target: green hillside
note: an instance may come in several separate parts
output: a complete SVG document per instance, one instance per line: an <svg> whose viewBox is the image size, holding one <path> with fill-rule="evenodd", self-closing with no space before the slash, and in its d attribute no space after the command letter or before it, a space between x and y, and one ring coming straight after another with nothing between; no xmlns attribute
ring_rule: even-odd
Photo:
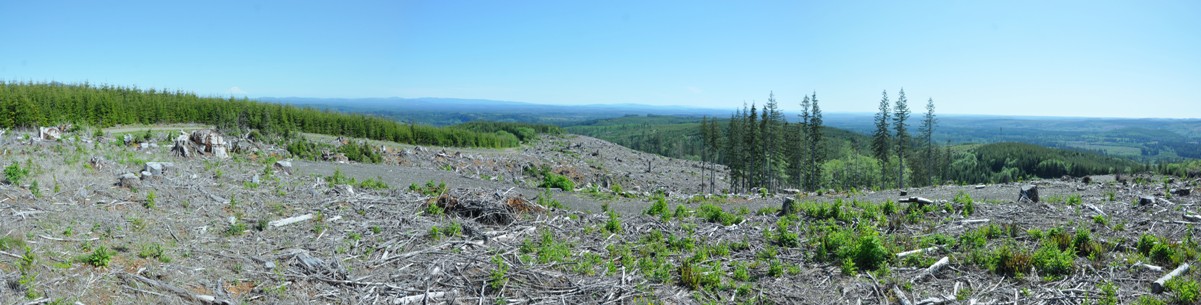
<svg viewBox="0 0 1201 305"><path fill-rule="evenodd" d="M404 124L376 116L340 113L285 105L229 98L202 97L192 93L104 85L47 83L9 83L0 84L0 128L31 127L63 123L104 127L133 124L201 123L213 125L224 131L238 133L250 130L257 130L265 134L278 134L286 137L298 132L317 133L423 145L470 147L512 147L520 145L521 138L509 130L516 130L516 125L470 125L462 127L435 127L426 125ZM543 127L528 125L533 131L550 130Z"/></svg>

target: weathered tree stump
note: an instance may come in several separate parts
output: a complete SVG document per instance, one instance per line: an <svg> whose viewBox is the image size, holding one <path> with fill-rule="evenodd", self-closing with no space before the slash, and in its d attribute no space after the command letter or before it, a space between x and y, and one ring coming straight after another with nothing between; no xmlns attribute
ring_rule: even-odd
<svg viewBox="0 0 1201 305"><path fill-rule="evenodd" d="M1021 201L1024 199L1034 203L1038 203L1040 201L1037 186L1035 185L1026 185L1021 188L1019 193L1019 197L1017 201Z"/></svg>
<svg viewBox="0 0 1201 305"><path fill-rule="evenodd" d="M1139 199L1139 205L1148 205L1153 204L1156 202L1156 198L1152 196L1140 196Z"/></svg>
<svg viewBox="0 0 1201 305"><path fill-rule="evenodd" d="M795 214L797 209L795 200L792 198L785 198L783 202L780 210L778 216L783 216Z"/></svg>
<svg viewBox="0 0 1201 305"><path fill-rule="evenodd" d="M140 186L140 180L138 176L132 173L125 173L118 176L118 181L116 185L120 187L128 188L132 188Z"/></svg>

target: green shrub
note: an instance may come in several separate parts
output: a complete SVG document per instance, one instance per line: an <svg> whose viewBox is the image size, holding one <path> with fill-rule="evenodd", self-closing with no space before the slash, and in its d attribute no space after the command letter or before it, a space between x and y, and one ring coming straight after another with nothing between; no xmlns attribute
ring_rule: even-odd
<svg viewBox="0 0 1201 305"><path fill-rule="evenodd" d="M543 182L537 187L544 188L557 188L569 192L574 191L574 182L565 176L553 173L547 172L543 177Z"/></svg>
<svg viewBox="0 0 1201 305"><path fill-rule="evenodd" d="M798 234L790 231L789 228L789 222L786 218L782 218L777 221L777 231L775 235L777 244L783 247L798 247L800 243Z"/></svg>
<svg viewBox="0 0 1201 305"><path fill-rule="evenodd" d="M1166 305L1166 302L1155 297L1150 295L1142 295L1136 300L1135 305Z"/></svg>
<svg viewBox="0 0 1201 305"><path fill-rule="evenodd" d="M655 195L652 203L644 213L647 215L653 216L668 217L668 213L669 209L665 197Z"/></svg>
<svg viewBox="0 0 1201 305"><path fill-rule="evenodd" d="M149 191L146 196L146 200L144 204L144 206L148 209L154 209L156 206L156 201L157 197L154 191Z"/></svg>
<svg viewBox="0 0 1201 305"><path fill-rule="evenodd" d="M869 270L876 270L885 265L888 261L892 254L884 247L883 243L875 230L867 230L860 236L854 257L856 266Z"/></svg>
<svg viewBox="0 0 1201 305"><path fill-rule="evenodd" d="M961 191L954 197L953 201L962 205L963 209L962 211L964 216L971 216L974 212L974 202L970 195L965 192Z"/></svg>
<svg viewBox="0 0 1201 305"><path fill-rule="evenodd" d="M385 183L382 178L382 177L378 177L374 179L370 178L359 183L359 187L363 189L380 190L386 190L391 187Z"/></svg>
<svg viewBox="0 0 1201 305"><path fill-rule="evenodd" d="M1081 195L1077 194L1071 194L1066 200L1067 205L1077 206L1082 204L1082 199Z"/></svg>
<svg viewBox="0 0 1201 305"><path fill-rule="evenodd" d="M508 282L507 273L509 266L498 253L491 258L492 263L497 267L491 271L489 283L491 287L495 290L502 288Z"/></svg>
<svg viewBox="0 0 1201 305"><path fill-rule="evenodd" d="M1118 305L1117 292L1117 286L1111 282L1106 282L1100 285L1100 290L1102 291L1102 295L1098 303L1100 305Z"/></svg>
<svg viewBox="0 0 1201 305"><path fill-rule="evenodd" d="M723 209L713 204L707 203L702 205L697 209L698 216L705 219L710 222L716 223L720 223L725 226L727 226L742 222L742 217L731 213L726 213Z"/></svg>
<svg viewBox="0 0 1201 305"><path fill-rule="evenodd" d="M1002 275L1011 276L1015 276L1030 271L1032 264L1032 258L1030 254L1015 246L1006 244L994 250L988 265L989 269L994 272Z"/></svg>
<svg viewBox="0 0 1201 305"><path fill-rule="evenodd" d="M1148 256L1154 263L1164 265L1168 265L1173 263L1173 258L1176 254L1175 249L1170 245L1166 243L1156 243L1151 249Z"/></svg>
<svg viewBox="0 0 1201 305"><path fill-rule="evenodd" d="M91 265L95 267L108 267L110 262L112 258L116 253L103 246L100 246L94 250L91 254L81 257L80 261Z"/></svg>
<svg viewBox="0 0 1201 305"><path fill-rule="evenodd" d="M1168 289L1174 293L1176 303L1183 304L1196 304L1201 296L1201 286L1194 280L1177 277L1167 282L1165 285Z"/></svg>
<svg viewBox="0 0 1201 305"><path fill-rule="evenodd" d="M6 181L10 184L15 185L19 185L29 174L29 169L21 167L18 163L14 161L8 166L4 169L4 173Z"/></svg>
<svg viewBox="0 0 1201 305"><path fill-rule="evenodd" d="M1035 252L1033 256L1033 264L1041 273L1056 276L1060 276L1069 274L1073 271L1075 256L1070 249L1061 249L1056 244L1049 242L1044 242Z"/></svg>
<svg viewBox="0 0 1201 305"><path fill-rule="evenodd" d="M18 237L6 235L7 236L0 237L0 251L6 251L8 250L22 248L26 246L26 242Z"/></svg>
<svg viewBox="0 0 1201 305"><path fill-rule="evenodd" d="M564 207L561 202L553 198L553 195L549 188L547 188L537 197L536 202L538 204L545 207L550 208L562 209Z"/></svg>
<svg viewBox="0 0 1201 305"><path fill-rule="evenodd" d="M169 263L171 260L171 258L165 254L165 251L161 244L156 243L144 244L138 254L139 258L153 258L158 260L164 263Z"/></svg>
<svg viewBox="0 0 1201 305"><path fill-rule="evenodd" d="M608 212L609 219L604 226L605 231L612 233L620 233L622 230L621 224L617 214L612 211Z"/></svg>
<svg viewBox="0 0 1201 305"><path fill-rule="evenodd" d="M1153 247L1158 243L1158 239L1153 235L1145 233L1140 236L1140 237L1136 244L1136 249L1144 255L1149 255Z"/></svg>

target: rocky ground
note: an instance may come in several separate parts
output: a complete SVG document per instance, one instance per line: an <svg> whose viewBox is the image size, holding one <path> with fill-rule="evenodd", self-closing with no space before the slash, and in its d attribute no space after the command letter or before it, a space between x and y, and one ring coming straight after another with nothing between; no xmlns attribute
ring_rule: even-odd
<svg viewBox="0 0 1201 305"><path fill-rule="evenodd" d="M1183 264L1196 265L1198 245L1192 239L1197 210L1196 180L1158 177L1098 177L1037 181L1042 202L1016 202L1020 185L944 186L908 190L908 195L932 199L934 204L898 203L899 191L805 194L700 196L701 164L635 152L600 140L577 136L553 137L521 148L502 150L437 148L378 143L387 156L382 164L291 161L291 168L276 167L278 149L264 148L258 153L235 153L230 159L173 157L167 132L155 135L160 146L138 149L120 142L120 133L94 138L90 132L75 132L58 141L30 141L19 131L0 139L0 165L15 169L0 190L0 304L327 303L333 304L500 303L602 303L963 304L1151 302L1188 302L1199 272L1185 271L1166 292L1153 293L1152 282ZM575 181L578 189L546 191L526 169L546 167ZM779 208L786 198L795 199L799 211L780 216ZM170 162L159 175L139 173L155 162ZM119 174L136 173L126 186L117 185ZM664 191L663 206L655 207L655 191ZM898 257L898 252L929 248L920 253ZM926 270L945 256L946 266ZM333 137L313 136L314 140L334 142ZM1140 205L1139 196L1158 197Z"/></svg>

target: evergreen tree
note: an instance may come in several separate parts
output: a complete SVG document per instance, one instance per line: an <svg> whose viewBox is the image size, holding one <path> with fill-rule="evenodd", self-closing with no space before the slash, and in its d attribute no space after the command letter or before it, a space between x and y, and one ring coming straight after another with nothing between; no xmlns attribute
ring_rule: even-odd
<svg viewBox="0 0 1201 305"><path fill-rule="evenodd" d="M925 149L923 157L923 164L922 177L924 185L928 185L932 183L933 174L936 170L935 159L936 159L934 145L932 138L934 128L937 123L934 112L935 108L932 98L929 98L926 107L926 113L923 119L921 129L920 139Z"/></svg>
<svg viewBox="0 0 1201 305"><path fill-rule="evenodd" d="M906 121L909 117L910 111L907 105L907 100L903 89L901 89L895 106L895 110L893 118L893 124L895 128L895 137L898 162L898 189L903 189L905 184L904 179L905 157L906 145L909 141Z"/></svg>
<svg viewBox="0 0 1201 305"><path fill-rule="evenodd" d="M810 177L806 179L809 183L808 190L816 190L821 188L822 172L822 164L825 160L821 129L823 123L822 114L815 91L812 96L810 108L810 117L807 123L808 130L807 135L807 143L809 147L809 155Z"/></svg>
<svg viewBox="0 0 1201 305"><path fill-rule="evenodd" d="M798 184L801 188L806 188L810 184L809 180L814 176L811 173L813 169L810 160L809 153L811 152L808 143L804 143L800 147L801 152L797 156L796 162L803 164L800 169L800 174L801 178ZM799 116L801 121L798 124L798 129L803 130L806 135L801 137L807 142L809 138L807 134L810 130L808 126L811 119L810 109L811 107L811 102L810 97L806 95L803 99L801 103L802 112Z"/></svg>
<svg viewBox="0 0 1201 305"><path fill-rule="evenodd" d="M884 184L887 176L886 171L886 166L889 162L891 149L890 142L889 120L891 108L886 90L882 93L882 97L879 106L879 111L875 116L875 130L871 145L874 156L879 162L881 171L880 176L881 189L887 188Z"/></svg>

